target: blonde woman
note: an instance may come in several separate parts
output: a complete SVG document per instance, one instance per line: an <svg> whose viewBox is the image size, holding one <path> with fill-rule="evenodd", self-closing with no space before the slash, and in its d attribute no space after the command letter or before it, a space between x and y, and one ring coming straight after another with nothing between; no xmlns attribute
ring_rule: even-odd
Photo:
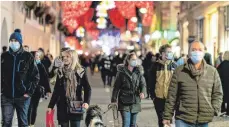
<svg viewBox="0 0 229 127"><path fill-rule="evenodd" d="M62 53L63 66L59 70L58 68L58 73L54 90L50 102L48 106L48 110L51 114L51 111L54 107L56 103L57 105L57 116L58 122L61 127L80 127L80 122L83 118L83 109L87 109L90 101L91 95L91 88L89 84L85 69L79 64L79 61L77 53L75 50L67 50ZM84 90L84 97L82 100L82 87ZM80 109L80 106L82 110L78 110Z"/></svg>
<svg viewBox="0 0 229 127"><path fill-rule="evenodd" d="M219 68L217 68L221 79L223 90L224 95L223 97L223 101L221 109L221 112L226 112L226 115L229 116L229 51L226 51L224 54L223 58L223 62L217 67ZM225 103L227 103L227 107L226 108Z"/></svg>

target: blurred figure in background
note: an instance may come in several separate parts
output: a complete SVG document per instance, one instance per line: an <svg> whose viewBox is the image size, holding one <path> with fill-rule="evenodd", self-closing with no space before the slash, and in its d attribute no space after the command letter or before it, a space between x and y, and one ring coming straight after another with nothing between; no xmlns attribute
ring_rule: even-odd
<svg viewBox="0 0 229 127"><path fill-rule="evenodd" d="M220 52L218 58L216 59L216 63L215 67L218 68L218 67L223 61L223 52Z"/></svg>
<svg viewBox="0 0 229 127"><path fill-rule="evenodd" d="M224 54L223 59L224 59L222 63L219 65L217 69L219 73L221 79L223 90L224 95L223 97L223 101L221 109L221 112L226 112L226 115L229 116L229 51L226 51ZM227 108L225 104L227 103Z"/></svg>
<svg viewBox="0 0 229 127"><path fill-rule="evenodd" d="M147 97L145 98L149 98L150 96L150 91L149 87L150 89L149 85L150 85L148 81L148 72L153 62L152 60L153 56L153 53L152 52L148 52L146 55L145 59L143 61L142 65L144 69L144 73L145 71L144 75L146 82L146 87Z"/></svg>
<svg viewBox="0 0 229 127"><path fill-rule="evenodd" d="M32 52L32 54L33 54L35 58L35 62L37 66L39 71L40 79L38 84L33 95L32 95L30 104L28 114L28 122L30 126L30 127L34 127L37 115L37 109L39 105L39 101L42 96L44 97L45 95L50 96L51 92L51 90L49 82L49 78L48 74L45 69L44 65L42 64L40 60L41 54L40 52Z"/></svg>
<svg viewBox="0 0 229 127"><path fill-rule="evenodd" d="M91 75L95 75L94 74L96 63L96 59L95 54L92 54L90 60L90 67Z"/></svg>
<svg viewBox="0 0 229 127"><path fill-rule="evenodd" d="M205 53L204 58L207 64L212 65L213 65L212 61L212 57L210 53L207 52L207 48L205 46Z"/></svg>
<svg viewBox="0 0 229 127"><path fill-rule="evenodd" d="M41 52L41 62L44 66L46 70L46 72L49 72L49 67L51 66L51 62L49 58L46 56L43 48L39 48L38 51Z"/></svg>
<svg viewBox="0 0 229 127"><path fill-rule="evenodd" d="M2 49L2 53L5 53L7 50L7 46L3 46Z"/></svg>
<svg viewBox="0 0 229 127"><path fill-rule="evenodd" d="M28 45L24 45L23 47L25 51L30 52L29 46Z"/></svg>

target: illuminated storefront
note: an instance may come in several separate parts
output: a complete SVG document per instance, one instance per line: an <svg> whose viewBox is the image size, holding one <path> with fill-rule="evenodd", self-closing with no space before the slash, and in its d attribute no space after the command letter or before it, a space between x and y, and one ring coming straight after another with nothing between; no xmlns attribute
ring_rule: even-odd
<svg viewBox="0 0 229 127"><path fill-rule="evenodd" d="M224 36L225 34L224 43L224 51L228 51L229 49L229 5L225 7L225 23L224 21L225 25L225 31Z"/></svg>

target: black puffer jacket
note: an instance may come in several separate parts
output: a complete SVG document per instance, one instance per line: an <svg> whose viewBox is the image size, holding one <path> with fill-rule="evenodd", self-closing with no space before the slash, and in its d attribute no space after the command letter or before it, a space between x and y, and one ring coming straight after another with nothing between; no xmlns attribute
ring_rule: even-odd
<svg viewBox="0 0 229 127"><path fill-rule="evenodd" d="M224 60L218 67L217 69L219 73L222 84L223 89L224 97L223 96L224 101L229 101L229 60Z"/></svg>
<svg viewBox="0 0 229 127"><path fill-rule="evenodd" d="M3 95L9 98L18 98L24 95L24 94L28 94L31 96L34 92L35 89L38 84L40 76L39 75L38 69L34 61L34 58L31 53L24 51L21 47L18 52L14 53L11 49L7 52L6 52L1 55L1 83L2 91Z"/></svg>
<svg viewBox="0 0 229 127"><path fill-rule="evenodd" d="M141 103L140 105L141 100L139 95L140 93L144 93L145 95L145 88L146 84L145 79L143 75L144 71L142 66L141 66L134 68L133 72L130 72L126 66L122 64L121 64L117 66L117 73L114 85L114 87L112 95L111 102L117 102L117 96L118 98L118 110L127 111L129 112L136 113L141 111ZM133 92L134 90L135 103L131 105L126 105L122 103L124 101L121 99L123 94Z"/></svg>

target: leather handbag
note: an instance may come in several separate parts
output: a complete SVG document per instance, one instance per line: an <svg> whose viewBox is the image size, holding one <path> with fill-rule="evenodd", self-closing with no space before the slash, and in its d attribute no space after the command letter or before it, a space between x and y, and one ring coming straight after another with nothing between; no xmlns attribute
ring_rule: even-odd
<svg viewBox="0 0 229 127"><path fill-rule="evenodd" d="M71 114L84 114L85 112L85 110L82 106L83 102L81 101L68 101L68 113Z"/></svg>

